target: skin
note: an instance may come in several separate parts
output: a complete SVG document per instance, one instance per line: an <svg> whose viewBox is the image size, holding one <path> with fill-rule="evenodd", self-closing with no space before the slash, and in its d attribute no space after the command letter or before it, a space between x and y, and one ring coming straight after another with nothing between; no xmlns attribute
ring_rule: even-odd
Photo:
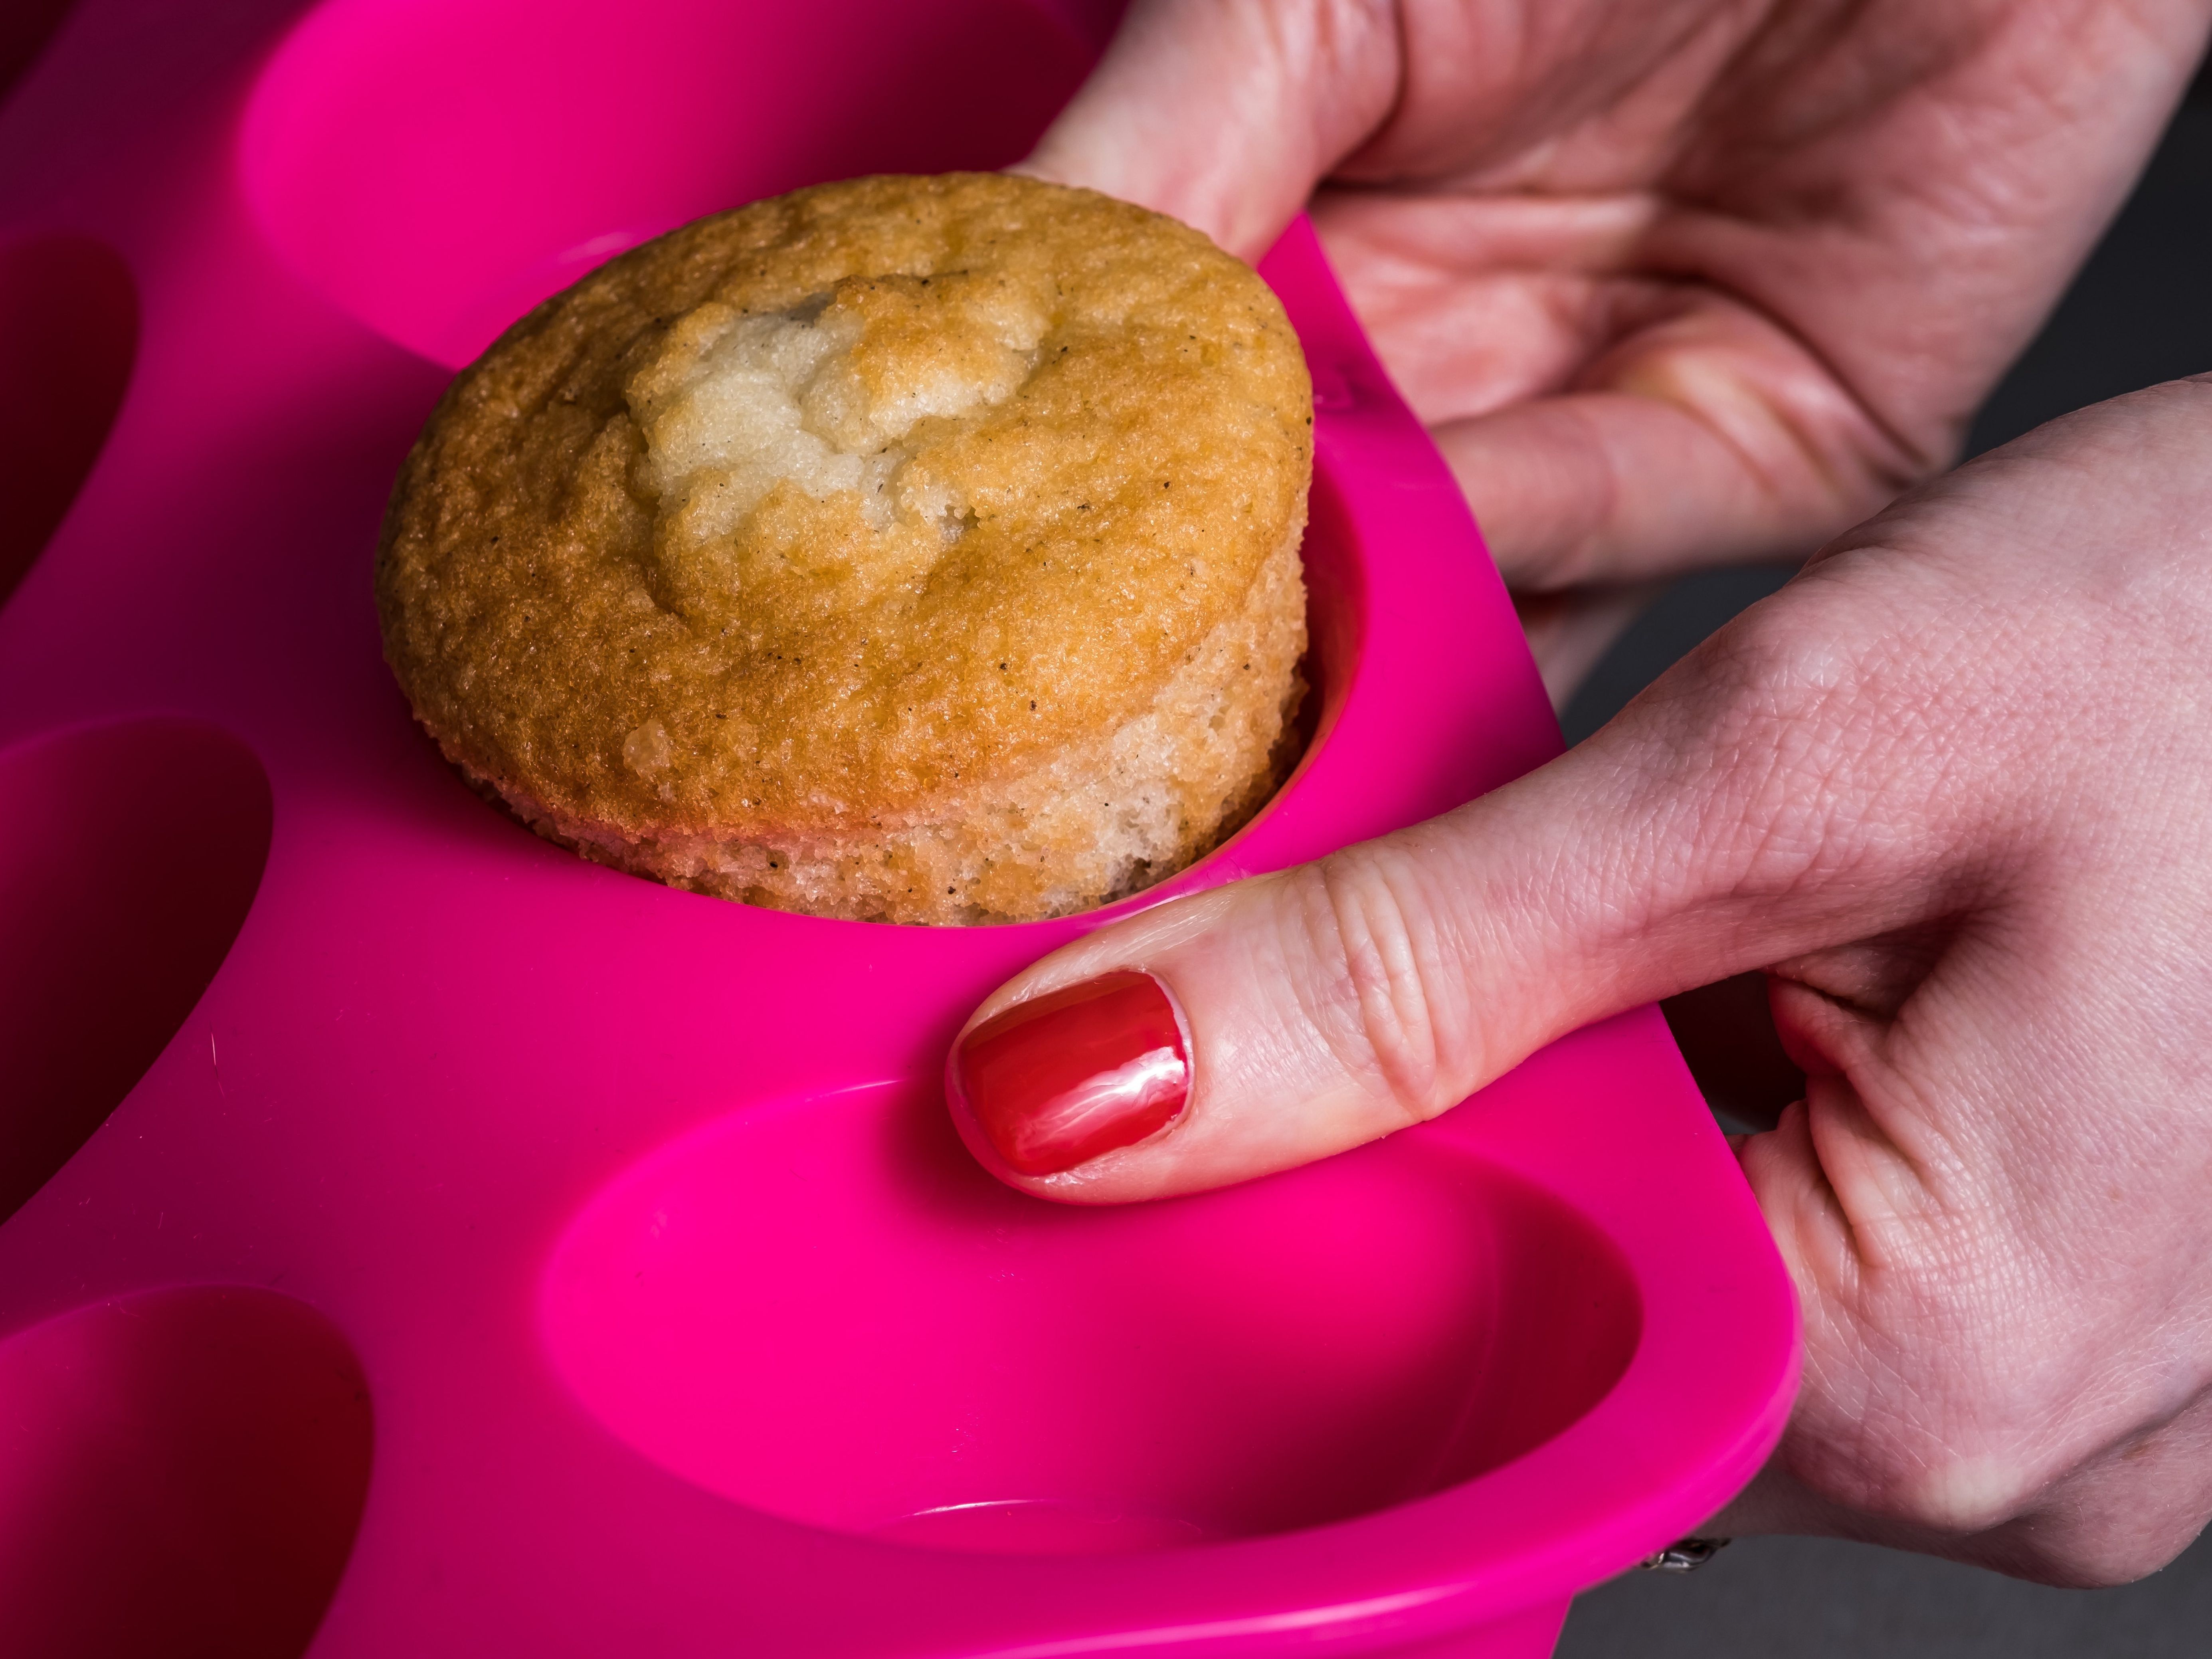
<svg viewBox="0 0 2212 1659"><path fill-rule="evenodd" d="M1437 359L1408 378L1510 568L1535 581L1632 579L1710 556L1832 536L1801 578L1709 640L1596 737L1546 768L1438 819L1297 869L1159 906L1045 958L977 1012L1122 967L1153 972L1181 1002L1195 1048L1191 1104L1163 1133L1066 1175L1014 1183L1065 1202L1115 1203L1220 1186L1327 1155L1441 1112L1556 1036L1623 1008L1759 968L1807 1097L1738 1150L1806 1310L1806 1382L1783 1447L1714 1530L1824 1532L1914 1548L2061 1584L2125 1582L2178 1554L2212 1515L2212 377L2172 383L2081 411L1862 516L1946 458L1968 412L2113 207L2203 39L2203 6L1466 5L1304 10L1221 3L1146 8L1034 164L1184 213L1249 251L1329 171L1361 182L1322 193L1329 246L1401 372L1425 337ZM1395 288L1374 277L1425 223L1459 252ZM1235 94L1203 110L1192 88L1226 74ZM1823 84L1863 94L1804 122ZM1475 313L1512 319L1508 340L1480 339ZM1535 226L1511 262L1498 252L1515 223Z"/></svg>
<svg viewBox="0 0 2212 1659"><path fill-rule="evenodd" d="M1454 466L1522 608L1540 664L1559 700L1662 578L1699 565L1802 557L1953 459L1971 416L2105 227L2178 99L2206 28L2203 0L1139 0L1099 71L1024 167L1041 176L1095 186L1181 217L1255 258L1304 204L1384 363Z"/></svg>

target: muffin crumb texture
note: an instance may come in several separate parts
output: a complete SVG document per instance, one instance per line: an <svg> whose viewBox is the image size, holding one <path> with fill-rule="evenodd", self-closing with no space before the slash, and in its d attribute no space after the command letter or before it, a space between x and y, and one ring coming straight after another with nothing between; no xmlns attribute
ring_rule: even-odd
<svg viewBox="0 0 2212 1659"><path fill-rule="evenodd" d="M870 179L799 192L698 222L629 252L532 313L453 383L401 473L380 551L376 584L388 658L424 724L469 777L541 831L603 862L735 900L849 918L935 923L1026 920L1095 906L1154 882L1216 845L1281 781L1306 635L1298 550L1310 464L1310 385L1281 307L1255 274L1180 224L1108 198L1002 175Z"/></svg>

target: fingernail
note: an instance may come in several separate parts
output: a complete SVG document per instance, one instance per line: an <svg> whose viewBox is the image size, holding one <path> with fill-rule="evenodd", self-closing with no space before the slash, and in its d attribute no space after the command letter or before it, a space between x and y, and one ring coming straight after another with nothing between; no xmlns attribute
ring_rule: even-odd
<svg viewBox="0 0 2212 1659"><path fill-rule="evenodd" d="M1146 973L1124 971L1102 975L1018 1004L974 1029L957 1044L948 1063L948 1088L968 1109L1004 1161L1021 1175L1042 1176L1065 1172L1107 1152L1146 1139L1178 1117L1188 1098L1189 1060L1174 1005L1161 983Z"/></svg>

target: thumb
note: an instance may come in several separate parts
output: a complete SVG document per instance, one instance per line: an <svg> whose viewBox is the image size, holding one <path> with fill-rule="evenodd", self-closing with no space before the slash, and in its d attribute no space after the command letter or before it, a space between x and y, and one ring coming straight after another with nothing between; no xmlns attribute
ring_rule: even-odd
<svg viewBox="0 0 2212 1659"><path fill-rule="evenodd" d="M1566 1031L1622 1010L1845 939L1878 936L1919 912L1911 837L1875 824L1880 782L1866 775L1835 651L1857 605L1823 565L1714 636L1599 735L1536 772L1443 817L1303 866L1162 904L1048 956L985 1002L956 1045L947 1069L948 1102L976 1156L1016 1187L1070 1202L1119 1202L1206 1189L1304 1164L1437 1115Z"/></svg>
<svg viewBox="0 0 2212 1659"><path fill-rule="evenodd" d="M1387 0L1137 0L1098 68L1027 159L1012 170L1055 182L1085 186L1166 213L1203 231L1229 252L1255 261L1302 208L1316 183L1387 118L1398 96L1401 62L1395 7Z"/></svg>

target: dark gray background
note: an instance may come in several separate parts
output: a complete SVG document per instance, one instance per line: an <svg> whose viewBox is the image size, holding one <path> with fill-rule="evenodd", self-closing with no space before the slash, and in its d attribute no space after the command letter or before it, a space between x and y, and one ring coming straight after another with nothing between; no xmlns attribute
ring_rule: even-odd
<svg viewBox="0 0 2212 1659"><path fill-rule="evenodd" d="M1741 1540L1703 1570L1683 1577L1634 1572L1579 1599L1567 1625L1559 1659L1717 1659L1741 1655L1771 1659L2052 1659L2112 1655L2117 1659L2204 1659L2212 1655L2212 1535L2162 1572L2134 1586L2096 1591L2056 1590L1923 1558L1820 1539ZM2203 75L2132 198L2034 344L1990 400L1974 428L1970 453L1998 445L2069 409L2212 366L2212 79ZM1693 644L1787 579L1786 569L1750 569L1690 577L1667 592L1598 665L1564 717L1570 742L1581 740ZM1694 1018L1669 1006L1686 1052L1695 1048ZM1732 1115L1755 1121L1760 1103L1753 1101Z"/></svg>

